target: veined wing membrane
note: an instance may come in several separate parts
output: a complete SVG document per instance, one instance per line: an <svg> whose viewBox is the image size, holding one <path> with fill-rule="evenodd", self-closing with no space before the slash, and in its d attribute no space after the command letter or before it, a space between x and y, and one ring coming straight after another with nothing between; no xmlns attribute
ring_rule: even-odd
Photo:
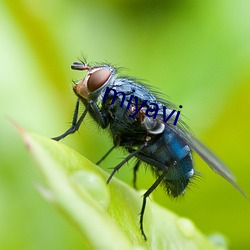
<svg viewBox="0 0 250 250"><path fill-rule="evenodd" d="M201 142L188 132L181 128L176 126L171 126L170 124L171 129L177 133L197 154L210 166L210 168L220 175L235 187L244 197L248 199L247 195L245 194L241 188L237 185L235 176L233 174L230 170L214 153Z"/></svg>

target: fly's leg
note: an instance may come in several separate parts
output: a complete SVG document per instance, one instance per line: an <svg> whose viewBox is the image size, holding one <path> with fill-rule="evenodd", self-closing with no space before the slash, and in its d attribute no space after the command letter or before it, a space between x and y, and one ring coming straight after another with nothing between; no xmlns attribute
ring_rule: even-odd
<svg viewBox="0 0 250 250"><path fill-rule="evenodd" d="M116 146L114 145L101 159L95 164L98 165L111 153Z"/></svg>
<svg viewBox="0 0 250 250"><path fill-rule="evenodd" d="M96 120L101 126L102 128L106 128L108 124L105 116L101 111L98 106L94 101L90 101L86 106L86 108L78 120L79 106L80 100L78 99L76 103L71 127L64 133L61 135L57 137L51 138L54 140L58 141L62 139L70 134L75 133L79 128L87 113L88 112L89 112L93 115Z"/></svg>
<svg viewBox="0 0 250 250"><path fill-rule="evenodd" d="M92 100L91 99L88 103L89 107L89 111L90 113L94 118L99 125L104 129L108 126L106 125L108 125L106 116L104 115L98 106L97 103Z"/></svg>
<svg viewBox="0 0 250 250"><path fill-rule="evenodd" d="M71 127L64 133L62 135L52 138L54 140L58 141L75 132L78 130L82 122L88 111L88 105L85 110L86 111L84 111L79 119L80 120L76 120L78 119L79 106L79 98L76 103Z"/></svg>
<svg viewBox="0 0 250 250"><path fill-rule="evenodd" d="M141 163L141 161L139 160L137 160L135 165L133 169L133 186L136 190L137 189L136 186L137 172Z"/></svg>
<svg viewBox="0 0 250 250"><path fill-rule="evenodd" d="M147 197L151 194L162 181L166 174L166 172L164 172L164 173L160 175L150 188L144 193L143 197L143 201L141 210L140 215L140 229L142 234L144 238L144 240L147 240L147 238L143 228L143 219L146 205L146 201Z"/></svg>
<svg viewBox="0 0 250 250"><path fill-rule="evenodd" d="M119 164L114 168L107 181L107 185L108 184L116 172L127 162L133 157L141 150L146 146L147 146L147 143L144 143L144 144L140 146L137 150L135 150L131 153Z"/></svg>

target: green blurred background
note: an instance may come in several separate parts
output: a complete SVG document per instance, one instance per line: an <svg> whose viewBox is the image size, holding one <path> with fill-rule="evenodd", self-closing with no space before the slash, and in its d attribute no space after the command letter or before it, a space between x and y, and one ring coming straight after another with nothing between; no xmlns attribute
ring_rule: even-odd
<svg viewBox="0 0 250 250"><path fill-rule="evenodd" d="M35 1L0 1L0 174L0 249L81 249L82 239L79 233L49 204L36 191L35 186L39 181L39 176L20 138L8 120L8 116L26 129L50 137L59 135L69 127L76 99L72 91L72 80L80 79L83 75L70 69L71 63L79 57L86 56L89 62L107 61L113 64L127 68L123 73L144 79L165 94L177 105L183 104L182 113L193 132L228 164L237 177L239 185L250 195L249 178L250 163L248 158L250 135L249 129L250 87L250 0L172 1L158 1L134 0L79 1L39 0ZM245 199L229 184L209 169L200 159L196 158L197 169L203 176L195 181L184 197L175 201L170 199L160 187L152 197L158 202L182 216L190 218L206 234L217 232L224 234L229 239L231 249L250 249L250 202ZM98 130L89 117L81 127L80 131L62 141L95 162L110 148L112 142L105 132ZM146 189L154 180L150 173L142 168L139 173L138 187ZM124 155L122 151L116 150L101 166L107 170L119 162ZM119 171L118 177L131 185L133 164L129 164Z"/></svg>

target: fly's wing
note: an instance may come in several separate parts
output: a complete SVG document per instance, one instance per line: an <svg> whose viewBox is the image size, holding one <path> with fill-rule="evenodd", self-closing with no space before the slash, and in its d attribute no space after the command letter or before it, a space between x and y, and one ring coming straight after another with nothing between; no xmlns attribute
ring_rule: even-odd
<svg viewBox="0 0 250 250"><path fill-rule="evenodd" d="M217 173L227 180L230 183L244 196L248 199L247 195L243 192L241 188L236 184L236 179L234 175L222 161L209 149L201 142L183 128L169 124L167 124L170 128L182 138L199 156Z"/></svg>

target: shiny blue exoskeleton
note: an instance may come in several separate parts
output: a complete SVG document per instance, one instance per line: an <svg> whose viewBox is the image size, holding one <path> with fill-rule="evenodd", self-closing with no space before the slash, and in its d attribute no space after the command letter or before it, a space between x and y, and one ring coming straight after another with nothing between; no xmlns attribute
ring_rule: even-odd
<svg viewBox="0 0 250 250"><path fill-rule="evenodd" d="M100 112L107 122L104 127L109 125L111 134L113 137L114 145L124 147L131 153L146 142L147 145L137 152L134 156L139 160L146 163L151 166L155 175L159 177L163 175L164 177L161 182L165 187L169 194L176 197L184 192L191 178L194 174L192 157L190 148L184 140L177 135L170 127L175 127L171 123L173 118L166 125L162 121L162 108L155 119L151 119L145 116L145 111L150 107L150 103L157 103L160 108L164 104L158 100L146 87L127 78L117 78L108 86L117 92L110 91L105 99L100 106ZM134 106L140 106L146 100L148 101L143 110L131 119ZM171 112L172 108L170 103L164 103ZM130 98L133 94L137 99L138 105L135 104L135 98ZM131 100L128 110L128 101ZM115 98L114 102L111 101Z"/></svg>
<svg viewBox="0 0 250 250"><path fill-rule="evenodd" d="M133 157L138 158L134 167L134 185L136 178L136 171L143 162L150 166L157 179L143 196L143 202L140 217L140 229L145 240L146 238L143 228L143 217L147 198L160 183L164 186L169 195L176 197L183 194L195 173L192 155L192 150L196 152L211 168L222 176L244 195L242 191L236 183L233 175L229 169L202 143L192 136L181 121L175 125L173 123L176 115L170 117L169 121L164 123L166 114L172 114L174 107L171 103L160 98L147 86L127 77L118 77L115 68L106 64L102 65L90 66L83 62L74 62L71 69L80 70L86 70L87 74L84 78L74 85L73 89L78 98L76 105L71 127L63 134L52 139L59 140L72 133L77 131L88 112L100 127L108 130L112 137L114 145L108 152L99 162L105 158L115 147L122 147L126 149L129 154L122 162L115 167L106 183L110 183L109 182L117 170ZM155 116L147 110L153 110L152 103L158 104L159 110ZM79 105L80 101L84 104L86 109L78 119ZM109 88L108 92L105 91Z"/></svg>

